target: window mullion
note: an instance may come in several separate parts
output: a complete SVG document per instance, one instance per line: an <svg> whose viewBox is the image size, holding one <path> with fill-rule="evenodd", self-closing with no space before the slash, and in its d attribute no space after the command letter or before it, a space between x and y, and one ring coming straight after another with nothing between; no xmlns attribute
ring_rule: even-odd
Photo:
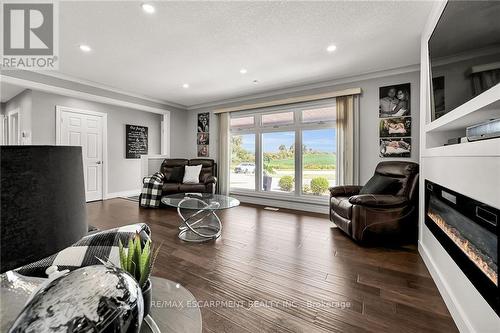
<svg viewBox="0 0 500 333"><path fill-rule="evenodd" d="M259 193L262 189L262 178L263 178L262 174L263 170L262 147L262 133L259 129L255 133L255 165L256 169L255 176L255 191Z"/></svg>
<svg viewBox="0 0 500 333"><path fill-rule="evenodd" d="M295 132L295 196L299 196L301 195L302 183L302 148L301 150L302 144L302 140L301 129L297 128Z"/></svg>

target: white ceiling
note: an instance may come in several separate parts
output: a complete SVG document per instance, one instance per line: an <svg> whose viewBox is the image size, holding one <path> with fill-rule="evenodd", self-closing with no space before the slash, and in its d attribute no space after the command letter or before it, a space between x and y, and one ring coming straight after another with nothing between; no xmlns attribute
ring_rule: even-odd
<svg viewBox="0 0 500 333"><path fill-rule="evenodd" d="M60 2L60 72L65 75L95 82L129 92L188 106L344 77L419 63L420 34L432 6L431 2L408 2L404 1L364 2L182 2L154 2L157 11L152 15L145 14L140 7L140 2ZM90 45L93 51L86 54L78 49L81 42ZM338 46L337 51L331 54L325 48L332 43ZM249 71L245 76L238 72L242 66ZM182 83L189 83L190 89L182 89ZM258 84L251 83L255 79L259 80Z"/></svg>

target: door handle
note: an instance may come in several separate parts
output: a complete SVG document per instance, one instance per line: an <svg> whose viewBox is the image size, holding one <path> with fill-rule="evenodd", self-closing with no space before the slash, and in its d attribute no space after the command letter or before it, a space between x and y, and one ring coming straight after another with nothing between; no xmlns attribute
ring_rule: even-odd
<svg viewBox="0 0 500 333"><path fill-rule="evenodd" d="M98 164L98 165L102 163L102 161L97 161L96 164Z"/></svg>

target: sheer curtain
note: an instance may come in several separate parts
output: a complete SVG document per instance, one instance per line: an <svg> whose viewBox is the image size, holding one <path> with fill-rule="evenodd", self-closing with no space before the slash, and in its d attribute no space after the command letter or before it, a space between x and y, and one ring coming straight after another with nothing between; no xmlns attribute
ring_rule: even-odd
<svg viewBox="0 0 500 333"><path fill-rule="evenodd" d="M336 98L336 113L337 135L337 174L336 176L338 185L359 185L359 99L358 95L349 95Z"/></svg>
<svg viewBox="0 0 500 333"><path fill-rule="evenodd" d="M218 179L219 193L223 195L229 195L229 191L230 159L231 154L230 149L230 112L218 114L219 130L219 145L218 149L219 159L218 157L219 163Z"/></svg>

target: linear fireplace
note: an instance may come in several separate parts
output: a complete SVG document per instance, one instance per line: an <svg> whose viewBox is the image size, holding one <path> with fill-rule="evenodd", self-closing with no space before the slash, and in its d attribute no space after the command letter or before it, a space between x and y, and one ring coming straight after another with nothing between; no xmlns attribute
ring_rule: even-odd
<svg viewBox="0 0 500 333"><path fill-rule="evenodd" d="M499 315L498 263L498 224L500 217L500 210L426 180L425 185L426 214L425 223L429 229L491 307Z"/></svg>

